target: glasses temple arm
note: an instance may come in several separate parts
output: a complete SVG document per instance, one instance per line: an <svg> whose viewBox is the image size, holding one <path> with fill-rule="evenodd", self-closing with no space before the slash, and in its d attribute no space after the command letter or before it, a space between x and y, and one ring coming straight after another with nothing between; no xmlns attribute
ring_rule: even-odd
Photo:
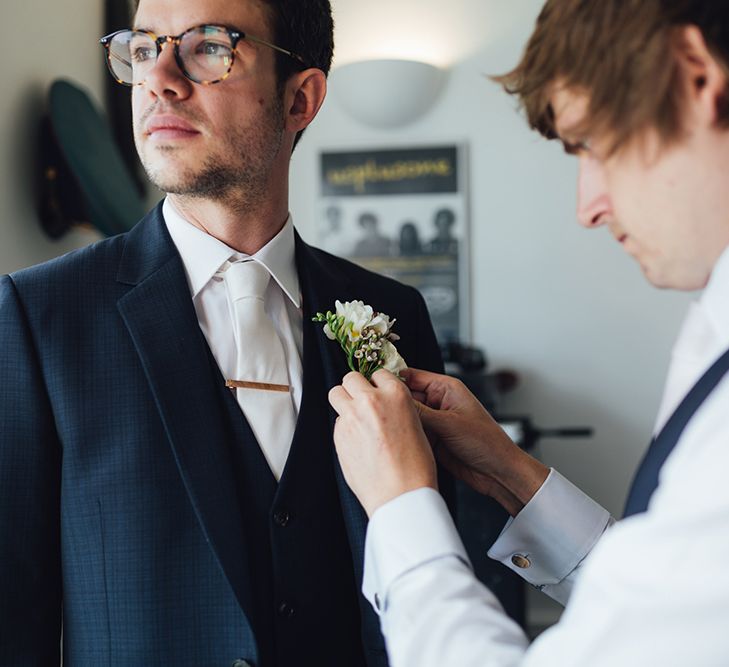
<svg viewBox="0 0 729 667"><path fill-rule="evenodd" d="M258 43L264 45L288 56L300 62L305 65L306 64L302 57L295 53L273 44L265 40L252 36L246 34L242 36L246 40Z"/></svg>
<svg viewBox="0 0 729 667"><path fill-rule="evenodd" d="M127 67L132 68L132 67L131 63L126 60L109 49L108 52L110 57L112 57L116 59Z"/></svg>

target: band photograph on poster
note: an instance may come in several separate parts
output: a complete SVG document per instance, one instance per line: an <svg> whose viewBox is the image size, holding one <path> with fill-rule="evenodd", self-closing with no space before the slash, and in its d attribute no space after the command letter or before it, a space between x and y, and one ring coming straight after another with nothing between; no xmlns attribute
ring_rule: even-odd
<svg viewBox="0 0 729 667"><path fill-rule="evenodd" d="M350 259L364 267L416 287L424 297L440 344L467 341L469 337L468 276L468 205L466 191L465 149L460 145L417 148L326 152L321 154L321 190L318 237L318 245L329 252Z"/></svg>

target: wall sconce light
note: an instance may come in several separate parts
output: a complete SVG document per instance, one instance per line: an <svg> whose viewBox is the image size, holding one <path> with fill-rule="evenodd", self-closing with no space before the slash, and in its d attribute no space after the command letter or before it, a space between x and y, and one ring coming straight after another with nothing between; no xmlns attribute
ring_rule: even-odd
<svg viewBox="0 0 729 667"><path fill-rule="evenodd" d="M407 60L370 60L347 64L335 70L331 78L331 92L350 116L366 125L379 128L391 128L409 124L427 112L433 105L442 89L446 76L445 71L429 64Z"/></svg>

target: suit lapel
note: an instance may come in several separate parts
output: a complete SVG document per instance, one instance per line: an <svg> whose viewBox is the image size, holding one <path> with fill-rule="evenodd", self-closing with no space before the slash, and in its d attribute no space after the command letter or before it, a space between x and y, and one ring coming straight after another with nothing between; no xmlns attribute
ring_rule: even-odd
<svg viewBox="0 0 729 667"><path fill-rule="evenodd" d="M341 383L343 377L349 371L344 354L338 344L326 338L322 330L323 325L311 323L316 313L334 309L335 300L345 301L360 298L352 292L352 285L347 275L338 270L334 263L326 261L326 255L313 249L303 242L297 233L296 238L296 261L302 289L304 327L305 335L311 335L315 337L322 366L326 391ZM332 442L332 452L335 474L345 523L354 561L356 575L361 582L364 554L364 541L367 522L366 513L359 502L346 483ZM329 408L330 434L333 430L336 414L334 410Z"/></svg>
<svg viewBox="0 0 729 667"><path fill-rule="evenodd" d="M228 452L224 416L214 384L216 377L210 364L206 342L198 324L182 263L168 234L158 207L128 235L118 277L119 281L134 286L118 303L118 308L136 348L169 439L178 468L200 525L244 611L251 610L251 592L247 583L248 561L241 530L242 521L232 473L233 467Z"/></svg>

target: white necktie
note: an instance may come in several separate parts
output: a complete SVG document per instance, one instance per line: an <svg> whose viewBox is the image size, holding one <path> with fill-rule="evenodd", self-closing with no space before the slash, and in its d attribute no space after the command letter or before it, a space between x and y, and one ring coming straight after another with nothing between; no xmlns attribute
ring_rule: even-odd
<svg viewBox="0 0 729 667"><path fill-rule="evenodd" d="M231 304L234 321L234 335L237 351L237 377L232 378L237 400L276 479L280 479L288 456L295 429L296 420L290 388L284 348L270 318L264 310L264 295L271 277L267 268L252 259L231 264L223 274Z"/></svg>

